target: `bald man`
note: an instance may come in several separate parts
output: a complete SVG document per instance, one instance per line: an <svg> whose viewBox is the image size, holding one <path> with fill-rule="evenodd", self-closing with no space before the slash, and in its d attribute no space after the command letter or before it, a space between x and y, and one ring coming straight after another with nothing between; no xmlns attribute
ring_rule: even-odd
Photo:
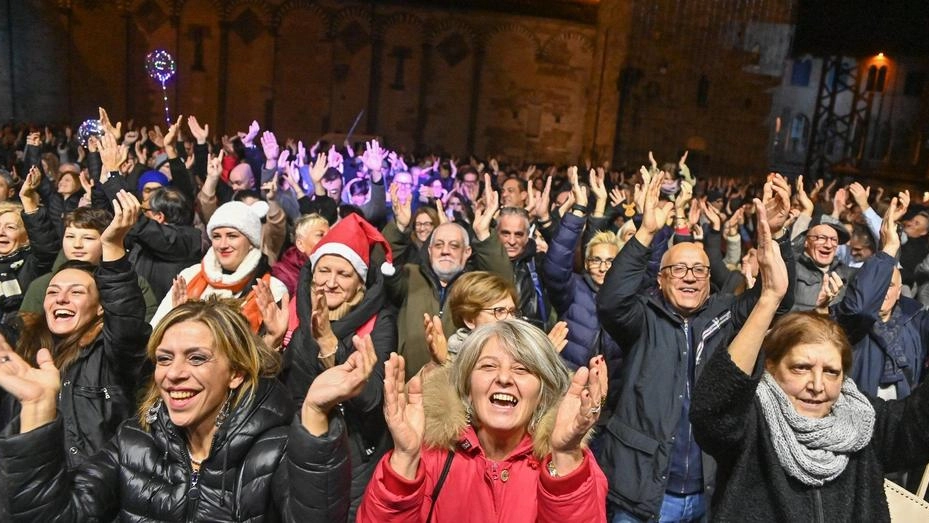
<svg viewBox="0 0 929 523"><path fill-rule="evenodd" d="M706 515L715 480L715 462L703 453L693 437L689 421L690 393L704 363L740 329L760 294L761 284L741 295L711 294L709 260L700 243L678 243L663 254L657 276L658 292L646 292L653 285L647 269L655 236L665 227L673 204L660 201L661 177L657 176L648 185L641 227L618 254L598 294L598 313L604 329L625 350L619 378L620 390L609 390L616 407L610 419L597 459L610 481L609 503L614 522L653 520L670 521L701 521ZM768 205L770 222L793 282L793 254L782 226L789 210L789 187L782 178L767 182L778 187ZM792 289L788 290L780 312L788 311L792 303Z"/></svg>

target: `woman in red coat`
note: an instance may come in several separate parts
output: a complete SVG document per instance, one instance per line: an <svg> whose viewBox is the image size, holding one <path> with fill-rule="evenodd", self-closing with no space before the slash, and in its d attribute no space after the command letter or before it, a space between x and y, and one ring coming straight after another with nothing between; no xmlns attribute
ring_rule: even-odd
<svg viewBox="0 0 929 523"><path fill-rule="evenodd" d="M467 522L604 521L607 482L584 441L597 419L606 393L606 366L599 355L571 377L551 342L542 331L521 320L505 320L474 329L451 366L427 373L425 380L418 374L404 387L404 361L394 353L386 365L384 411L396 447L381 460L369 485L358 513L358 522L406 521Z"/></svg>

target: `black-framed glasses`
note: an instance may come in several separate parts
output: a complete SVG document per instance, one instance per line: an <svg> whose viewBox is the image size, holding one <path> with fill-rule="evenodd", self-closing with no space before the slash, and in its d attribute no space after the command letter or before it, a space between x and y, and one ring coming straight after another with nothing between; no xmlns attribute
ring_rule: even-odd
<svg viewBox="0 0 929 523"><path fill-rule="evenodd" d="M480 310L484 311L491 312L494 316L496 320L501 321L507 319L508 317L519 318L520 316L520 311L515 307L495 307L491 308L484 308Z"/></svg>
<svg viewBox="0 0 929 523"><path fill-rule="evenodd" d="M806 237L811 240L815 243L819 243L822 244L826 243L830 243L839 244L839 237L833 237L822 235L815 235L811 234Z"/></svg>
<svg viewBox="0 0 929 523"><path fill-rule="evenodd" d="M689 270L692 273L694 278L698 280L703 280L708 278L710 274L710 269L707 265L697 264L691 267L681 263L682 264L676 264L664 266L660 268L661 271L668 270L672 278L683 279Z"/></svg>
<svg viewBox="0 0 929 523"><path fill-rule="evenodd" d="M607 269L610 269L615 258L602 259L598 257L591 257L586 259L587 265L592 268L599 268L603 267Z"/></svg>
<svg viewBox="0 0 929 523"><path fill-rule="evenodd" d="M415 222L414 225L415 228L420 229L430 228L434 228L434 226L431 220L429 221L419 222Z"/></svg>

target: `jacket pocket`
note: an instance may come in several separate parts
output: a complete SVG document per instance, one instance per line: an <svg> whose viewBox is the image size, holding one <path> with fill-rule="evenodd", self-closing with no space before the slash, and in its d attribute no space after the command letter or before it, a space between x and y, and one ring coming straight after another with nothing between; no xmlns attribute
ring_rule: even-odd
<svg viewBox="0 0 929 523"><path fill-rule="evenodd" d="M620 421L617 416L612 416L606 427L608 437L604 443L604 449L602 461L603 466L609 470L608 476L611 490L622 498L636 504L642 503L661 493L662 484L656 481L656 453L659 447L658 441Z"/></svg>

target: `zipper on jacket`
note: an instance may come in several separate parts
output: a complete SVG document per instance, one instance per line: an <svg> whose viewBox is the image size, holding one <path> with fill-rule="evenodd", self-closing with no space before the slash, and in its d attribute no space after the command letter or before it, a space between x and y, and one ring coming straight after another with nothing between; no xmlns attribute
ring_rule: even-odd
<svg viewBox="0 0 929 523"><path fill-rule="evenodd" d="M813 489L814 505L814 522L820 523L825 521L823 507L821 492L819 488Z"/></svg>

